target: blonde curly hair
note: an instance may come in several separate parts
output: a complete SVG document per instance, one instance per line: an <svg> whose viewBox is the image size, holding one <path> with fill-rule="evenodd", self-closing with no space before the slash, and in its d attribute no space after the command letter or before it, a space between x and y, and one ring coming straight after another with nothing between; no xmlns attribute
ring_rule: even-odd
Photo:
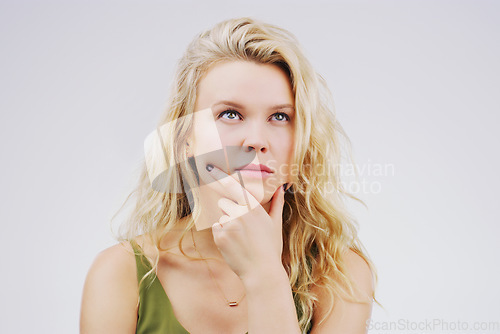
<svg viewBox="0 0 500 334"><path fill-rule="evenodd" d="M289 77L294 95L296 112L295 131L296 137L292 164L299 169L291 182L292 186L285 196L285 204L283 210L283 264L288 274L298 312L299 324L304 334L311 328L314 306L318 298L311 288L316 286L325 288L333 299L342 296L355 302L368 303L372 300L359 300L354 298L356 287L347 273L342 254L350 249L362 257L368 264L376 282L377 275L374 267L357 235L357 222L348 212L344 200L348 197L364 204L361 200L346 191L341 182L339 169L344 149L349 153L348 157L352 162L351 144L343 129L336 118L331 94L323 78L313 70L294 35L279 27L250 18L244 17L220 22L210 29L198 35L190 44L178 64L166 109L158 125L166 144L164 148L167 157L174 161L185 161L179 166L189 185L197 185L185 151L180 143L187 139L190 131L199 81L212 65L225 61L241 60L280 66ZM142 279L155 272L158 264L161 240L180 219L192 215L179 243L179 248L184 255L181 242L199 214L196 209L196 194L193 213L186 194L180 187L181 182L179 174L173 170L164 175L162 182L172 190L164 193L153 189L145 160L140 167L140 176L136 187L119 210L135 195L135 207L119 231L117 237L119 241L132 240L143 233L155 247L157 256L152 269ZM333 303L324 318L333 310ZM321 165L321 173L316 172Z"/></svg>

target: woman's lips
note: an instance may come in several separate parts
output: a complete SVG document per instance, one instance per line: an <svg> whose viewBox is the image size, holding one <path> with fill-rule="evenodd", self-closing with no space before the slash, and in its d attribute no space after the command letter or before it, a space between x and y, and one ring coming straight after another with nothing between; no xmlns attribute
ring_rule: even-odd
<svg viewBox="0 0 500 334"><path fill-rule="evenodd" d="M251 177L262 178L266 178L273 174L272 173L264 171L258 170L239 169L238 169L234 171L237 172L238 172L245 176Z"/></svg>
<svg viewBox="0 0 500 334"><path fill-rule="evenodd" d="M271 173L273 172L273 170L267 166L263 164L255 164L251 163L236 169L247 170L260 170L265 171Z"/></svg>
<svg viewBox="0 0 500 334"><path fill-rule="evenodd" d="M266 178L273 174L273 172L269 172L261 170L249 169L246 168L248 167L245 167L241 169L236 169L232 172L221 168L216 165L212 164L208 164L207 163L206 168L209 172L213 167L214 166L220 169L229 174L232 174L237 172L242 173L240 174L247 177L258 178Z"/></svg>

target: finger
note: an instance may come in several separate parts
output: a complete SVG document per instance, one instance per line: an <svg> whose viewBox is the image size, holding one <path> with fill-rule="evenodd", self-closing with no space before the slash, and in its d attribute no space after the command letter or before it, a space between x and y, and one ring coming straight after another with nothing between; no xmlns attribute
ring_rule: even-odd
<svg viewBox="0 0 500 334"><path fill-rule="evenodd" d="M248 208L246 206L242 206L227 198L220 198L217 203L220 209L227 215L234 218L238 217L248 212Z"/></svg>
<svg viewBox="0 0 500 334"><path fill-rule="evenodd" d="M215 180L220 187L223 194L230 199L234 201L238 204L243 206L247 206L248 211L256 207L260 204L255 198L252 194L247 191L242 184L241 184L235 179L217 167L212 165L212 168L209 172Z"/></svg>
<svg viewBox="0 0 500 334"><path fill-rule="evenodd" d="M219 233L223 231L223 225L219 222L217 222L212 225L212 230L214 238L214 240L216 243L217 245L217 240L216 235L217 237Z"/></svg>
<svg viewBox="0 0 500 334"><path fill-rule="evenodd" d="M227 215L222 215L217 222L212 225L212 232L217 233L223 233L232 232L236 230L234 225L233 222L233 218L232 218ZM220 238L220 234L218 234L219 236ZM215 233L214 236L215 238Z"/></svg>
<svg viewBox="0 0 500 334"><path fill-rule="evenodd" d="M222 225L219 227L223 227L225 223L229 222L231 220L230 216L226 215L223 215L219 218L218 223Z"/></svg>
<svg viewBox="0 0 500 334"><path fill-rule="evenodd" d="M272 198L271 203L269 214L273 221L277 221L281 222L282 220L282 216L284 204L284 194L285 192L282 185L276 190Z"/></svg>

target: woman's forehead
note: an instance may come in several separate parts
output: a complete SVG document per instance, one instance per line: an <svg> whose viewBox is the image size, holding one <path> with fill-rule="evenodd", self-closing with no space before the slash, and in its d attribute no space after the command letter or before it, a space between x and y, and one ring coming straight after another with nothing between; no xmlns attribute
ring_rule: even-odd
<svg viewBox="0 0 500 334"><path fill-rule="evenodd" d="M294 102L292 89L289 79L282 69L275 65L265 64L259 64L247 61L234 61L218 64L211 68L201 80L198 87L197 105L197 109L203 109L212 106L220 101L229 101L237 104L250 106L256 104L267 106L285 105L286 104L293 105Z"/></svg>

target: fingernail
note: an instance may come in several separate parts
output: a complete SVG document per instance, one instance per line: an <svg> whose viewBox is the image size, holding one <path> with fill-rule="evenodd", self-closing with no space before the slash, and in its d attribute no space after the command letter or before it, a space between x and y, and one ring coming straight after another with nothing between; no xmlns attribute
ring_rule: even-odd
<svg viewBox="0 0 500 334"><path fill-rule="evenodd" d="M206 166L206 170L209 172L211 172L213 170L214 166L210 164L207 164Z"/></svg>

